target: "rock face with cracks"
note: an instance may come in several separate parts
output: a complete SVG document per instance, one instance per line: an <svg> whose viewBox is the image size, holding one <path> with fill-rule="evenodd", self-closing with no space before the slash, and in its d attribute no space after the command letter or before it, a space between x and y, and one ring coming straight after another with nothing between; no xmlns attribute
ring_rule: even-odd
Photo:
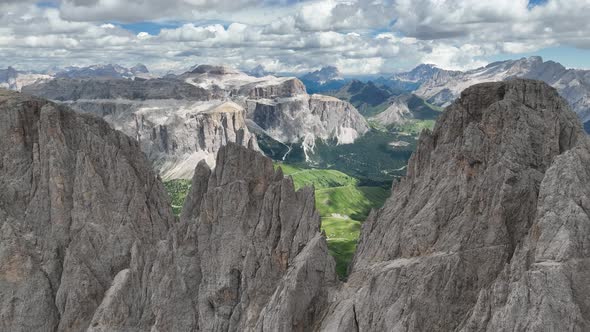
<svg viewBox="0 0 590 332"><path fill-rule="evenodd" d="M196 169L191 192L179 221L174 219L164 188L154 173L136 141L112 129L101 119L77 113L47 101L12 92L0 91L0 98L0 182L3 189L0 196L0 331L168 331L309 330L318 322L328 301L328 288L337 282L333 260L328 254L325 239L319 231L320 219L315 209L313 190L309 188L295 192L292 181L273 169L272 162L256 151L233 144L220 148L216 169L212 172L203 160Z"/></svg>
<svg viewBox="0 0 590 332"><path fill-rule="evenodd" d="M136 141L110 128L106 122L91 116L77 114L63 107L43 100L0 89L0 201L0 331L81 331L87 328L114 281L130 264L133 248L138 243L153 247L166 235L174 220L164 188L155 175Z"/></svg>
<svg viewBox="0 0 590 332"><path fill-rule="evenodd" d="M417 150L410 160L407 177L394 187L392 196L382 209L373 213L364 224L348 282L343 287L322 326L326 330L397 331L551 331L558 330L583 331L589 328L588 293L587 279L590 272L588 251L585 244L590 240L587 191L589 166L585 161L589 152L587 140L575 115L554 89L539 81L515 80L499 83L485 83L468 88L441 116L432 132L422 132Z"/></svg>
<svg viewBox="0 0 590 332"><path fill-rule="evenodd" d="M576 116L554 89L539 81L517 80L471 86L441 115L433 131L423 132L408 168L408 176L394 186L391 198L365 222L347 282L338 282L314 206L313 189L294 191L292 181L273 169L272 161L245 147L231 144L220 148L213 171L203 161L198 164L180 220L174 221L162 186L134 141L108 127L102 120L72 112L43 100L5 92L0 93L0 137L3 143L0 147L0 238L0 330L15 331L558 331L586 331L590 329L590 189L590 144Z"/></svg>

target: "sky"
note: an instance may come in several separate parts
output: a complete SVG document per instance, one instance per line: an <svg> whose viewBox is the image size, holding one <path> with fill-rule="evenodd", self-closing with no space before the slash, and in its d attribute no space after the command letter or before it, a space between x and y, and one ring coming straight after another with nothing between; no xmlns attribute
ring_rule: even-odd
<svg viewBox="0 0 590 332"><path fill-rule="evenodd" d="M115 63L128 66L144 62L152 71L160 73L183 71L197 64L220 64L248 70L261 64L268 71L282 73L304 73L328 65L337 66L344 75L386 74L410 69L421 63L430 63L446 69L464 70L481 66L493 61L536 55L559 62L567 67L590 68L590 0L260 0L47 0L0 0L0 67L12 66L22 70L43 70L54 67Z"/></svg>

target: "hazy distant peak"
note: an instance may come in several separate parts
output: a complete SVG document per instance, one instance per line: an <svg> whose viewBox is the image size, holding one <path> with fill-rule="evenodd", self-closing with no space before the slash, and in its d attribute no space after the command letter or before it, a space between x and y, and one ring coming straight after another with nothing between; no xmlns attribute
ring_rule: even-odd
<svg viewBox="0 0 590 332"><path fill-rule="evenodd" d="M224 75L229 74L238 73L238 71L228 66L218 65L198 65L196 68L191 71L191 73L196 74L206 74L204 73L215 75Z"/></svg>
<svg viewBox="0 0 590 332"><path fill-rule="evenodd" d="M303 76L302 79L315 82L320 84L324 84L327 82L337 80L343 80L340 72L338 68L334 66L325 66L318 70L309 73Z"/></svg>

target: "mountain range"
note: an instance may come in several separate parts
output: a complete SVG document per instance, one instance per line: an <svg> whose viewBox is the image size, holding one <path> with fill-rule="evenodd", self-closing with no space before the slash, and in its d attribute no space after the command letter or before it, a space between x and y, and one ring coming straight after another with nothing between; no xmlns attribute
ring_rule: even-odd
<svg viewBox="0 0 590 332"><path fill-rule="evenodd" d="M213 166L218 149L229 141L244 145L256 134L262 143L269 142L282 147L275 157L284 159L291 150L290 145L295 143L301 148L304 159L313 151L317 140L332 141L336 144L352 143L370 129L367 122L351 104L332 97L307 94L305 85L297 78L268 76L255 77L229 67L221 66L199 65L190 71L179 75L168 75L164 78L142 79L129 79L118 77L66 77L29 85L23 88L24 92L61 102L79 111L99 115L109 122L114 127L137 139L164 179L191 178L194 170L193 164L203 159ZM267 152L272 150L263 145Z"/></svg>
<svg viewBox="0 0 590 332"><path fill-rule="evenodd" d="M561 95L567 100L572 108L584 123L590 121L590 70L568 69L555 61L545 61L539 56L491 63L484 67L466 71L453 71L441 69L431 65L421 65L409 72L392 75L388 80L390 84L411 83L419 85L412 92L435 105L445 107L460 95L461 91L470 86L478 83L505 80L516 78L529 78L543 81L556 88Z"/></svg>
<svg viewBox="0 0 590 332"><path fill-rule="evenodd" d="M439 116L433 130L422 131L404 177L393 185L391 197L363 223L358 244L346 280L338 280L315 205L313 188L295 189L293 181L255 148L252 138L242 145L229 142L218 150L214 170L201 160L193 172L191 188L179 218L174 216L164 187L137 140L114 129L100 117L71 110L67 106L22 93L0 90L0 142L0 208L0 331L512 331L585 331L590 329L589 240L590 141L577 116L555 89L540 81L517 79L470 86ZM193 84L210 82L213 75L206 72L185 74ZM283 87L258 90L256 83L249 93L269 95ZM208 74L203 82L198 75Z"/></svg>
<svg viewBox="0 0 590 332"><path fill-rule="evenodd" d="M127 68L117 65L99 65L81 68L69 68L50 75L21 73L11 68L0 73L0 81L8 82L4 86L61 102L79 111L97 114L107 120L114 127L139 140L144 150L165 179L190 178L193 172L192 163L204 159L213 167L218 149L227 142L242 144L255 137L260 150L275 159L305 166L334 168L369 181L386 182L404 174L408 157L415 148L420 131L433 126L442 109L458 97L461 90L476 83L525 77L544 80L559 90L582 120L588 120L587 100L590 87L586 82L587 71L563 68L560 64L537 57L492 63L485 67L463 72L445 70L429 64L420 65L412 70L369 81L347 79L334 67L325 67L297 78L268 75L261 65L249 74L226 66L199 65L182 74L169 74L162 78L153 77L143 65ZM323 95L309 93L321 90Z"/></svg>

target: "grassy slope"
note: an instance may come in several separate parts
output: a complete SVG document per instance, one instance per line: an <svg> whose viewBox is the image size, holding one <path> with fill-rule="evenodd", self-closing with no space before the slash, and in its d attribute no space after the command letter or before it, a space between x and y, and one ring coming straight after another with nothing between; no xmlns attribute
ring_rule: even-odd
<svg viewBox="0 0 590 332"><path fill-rule="evenodd" d="M413 120L415 119L402 123L404 124L395 125L391 127L391 130L401 135L406 135L413 136L417 137L424 129L428 129L432 130L434 128L435 120Z"/></svg>
<svg viewBox="0 0 590 332"><path fill-rule="evenodd" d="M165 182L164 184L168 192L172 202L173 211L175 215L180 215L185 199L188 194L190 190L191 184L191 180L185 180L179 179L177 180L173 180Z"/></svg>
<svg viewBox="0 0 590 332"><path fill-rule="evenodd" d="M389 195L389 191L381 187L372 187L358 186L358 180L339 171L322 169L307 169L285 164L276 164L283 169L284 174L292 176L296 189L309 185L314 185L316 192L316 206L322 218L322 228L326 234L330 252L336 260L338 275L342 278L346 278L348 266L356 249L357 240L359 236L361 222L365 220L372 208L381 207Z"/></svg>
<svg viewBox="0 0 590 332"><path fill-rule="evenodd" d="M356 249L357 240L359 236L361 222L365 220L372 208L381 207L389 195L389 191L381 187L358 186L358 180L339 171L322 169L309 169L281 163L275 165L282 168L285 175L292 176L296 189L313 184L316 190L316 206L322 217L322 228L326 234L330 252L336 260L337 272L342 279L346 277L348 266ZM172 201L173 210L176 215L180 214L184 201L190 190L191 180L173 180L165 183L165 187L168 191Z"/></svg>

